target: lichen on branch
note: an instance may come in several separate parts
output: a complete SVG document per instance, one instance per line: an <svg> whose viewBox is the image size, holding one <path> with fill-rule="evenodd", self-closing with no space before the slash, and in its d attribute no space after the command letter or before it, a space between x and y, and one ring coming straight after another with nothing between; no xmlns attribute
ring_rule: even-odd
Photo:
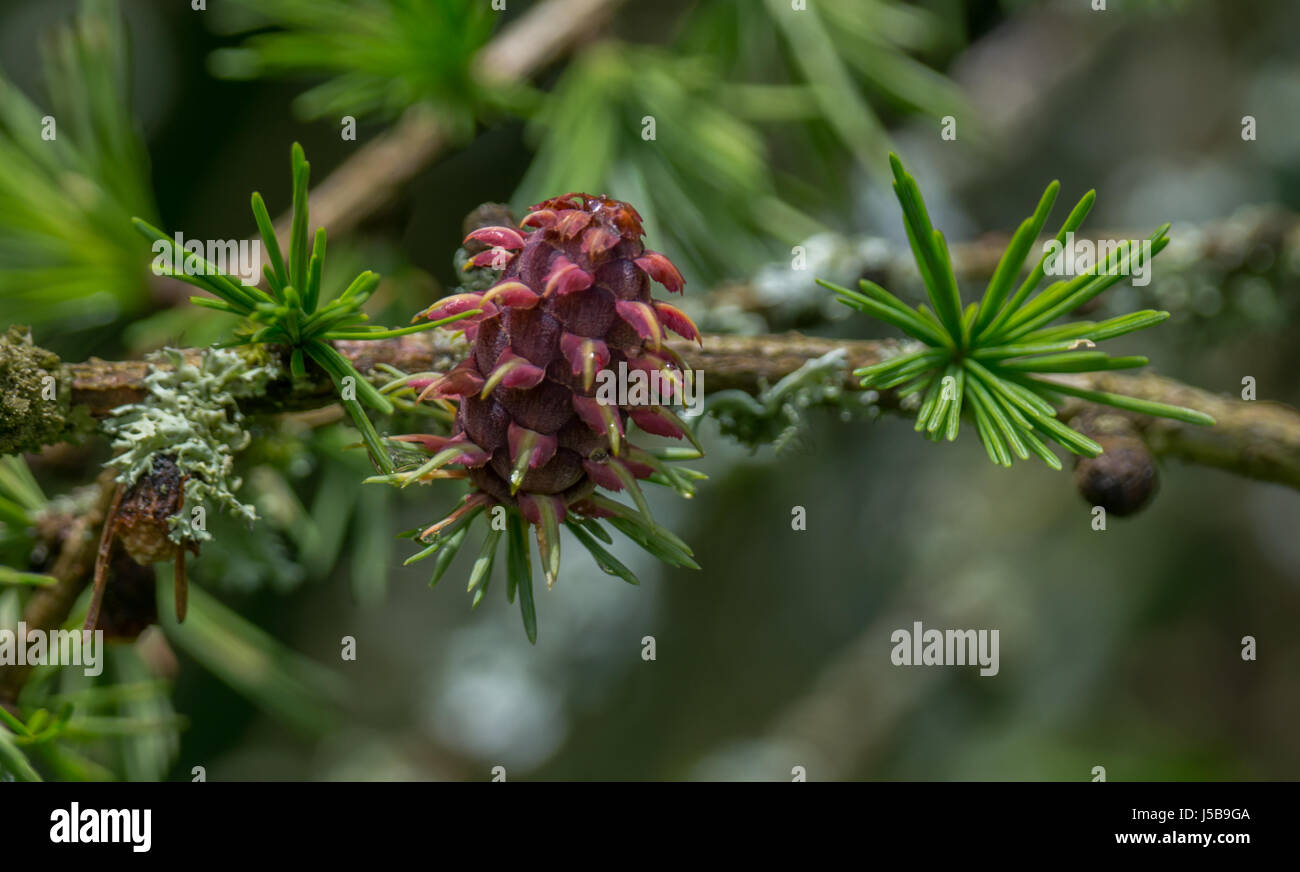
<svg viewBox="0 0 1300 872"><path fill-rule="evenodd" d="M143 475L153 472L158 457L171 457L182 476L184 503L187 507L211 504L251 522L257 517L252 505L240 502L234 494L242 482L233 474L235 454L248 446L251 436L243 426L244 417L237 406L237 398L265 393L267 384L277 376L279 368L270 362L254 366L245 356L230 350L206 349L196 365L179 350L168 348L151 356L151 361L168 363L164 368L153 364L144 380L149 395L142 401L118 407L103 425L116 454L106 465L117 470L116 481L128 489ZM190 513L182 511L168 518L170 540L176 544L202 542L212 538L203 525L192 524Z"/></svg>

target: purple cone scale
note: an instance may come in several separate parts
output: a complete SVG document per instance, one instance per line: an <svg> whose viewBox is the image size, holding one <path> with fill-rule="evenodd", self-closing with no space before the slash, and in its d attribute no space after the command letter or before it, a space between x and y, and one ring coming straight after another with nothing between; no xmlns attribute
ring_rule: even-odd
<svg viewBox="0 0 1300 872"><path fill-rule="evenodd" d="M598 375L602 370L657 371L666 383L681 383L683 362L665 343L669 331L698 342L701 334L681 310L651 297L654 285L681 293L684 279L666 256L644 248L641 218L631 205L607 198L576 193L547 200L531 208L519 227L483 227L466 237L485 246L466 266L500 268L499 280L485 291L445 297L420 315L434 320L477 308L481 313L454 324L471 340L471 352L460 364L425 388L423 395L456 401L458 407L451 437L414 437L445 464L462 467L475 490L466 502L513 507L532 525L562 523L568 514L599 516L605 513L588 499L597 487L622 491L656 471L628 437L631 425L653 435L683 438L683 425L670 409L659 406L617 406L598 399Z"/></svg>

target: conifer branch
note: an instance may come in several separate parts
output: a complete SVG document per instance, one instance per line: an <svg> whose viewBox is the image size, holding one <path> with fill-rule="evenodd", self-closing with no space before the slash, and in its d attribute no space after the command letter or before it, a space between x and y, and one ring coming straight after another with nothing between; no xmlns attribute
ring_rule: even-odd
<svg viewBox="0 0 1300 872"><path fill-rule="evenodd" d="M1128 375L1104 372L1058 377L1074 386L1203 410L1218 422L1210 428L1109 409L1109 413L1131 418L1155 455L1223 469L1232 473L1300 488L1300 412L1281 403L1232 399L1155 374ZM847 365L841 387L849 391L861 391L850 372L897 354L901 344L893 340L840 340L788 333L761 336L705 335L702 349L683 340L670 343L690 367L703 372L706 394L734 388L754 394L825 354L841 348ZM465 353L461 340L440 330L384 340L337 343L338 351L366 376L382 364L407 372L444 371ZM93 359L63 367L71 385L71 407L84 407L93 417L105 417L113 407L143 399L148 365L145 361L111 362ZM270 382L265 395L240 401L248 415L312 409L338 402L328 377L312 369L307 380L291 384L286 360L281 378ZM1062 406L1059 418L1067 421L1089 405L1073 398ZM877 403L883 410L898 410L898 400L893 391L881 391ZM200 350L187 349L186 358L197 361ZM1235 382L1224 389L1238 390Z"/></svg>

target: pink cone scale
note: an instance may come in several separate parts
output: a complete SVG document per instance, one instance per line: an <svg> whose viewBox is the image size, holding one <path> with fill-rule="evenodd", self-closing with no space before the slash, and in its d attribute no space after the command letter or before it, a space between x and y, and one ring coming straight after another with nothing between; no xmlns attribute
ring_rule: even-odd
<svg viewBox="0 0 1300 872"><path fill-rule="evenodd" d="M603 402L597 391L601 371L655 371L668 383L681 383L681 359L663 344L670 332L698 342L701 334L686 313L651 296L655 285L677 294L685 287L681 274L665 255L645 249L641 217L629 203L575 192L533 206L518 227L482 227L466 238L486 246L469 263L501 269L497 282L483 292L457 294L440 300L416 318L438 319L476 309L481 313L455 323L472 343L468 356L449 372L425 386L422 394L458 403L451 435L444 440L415 437L449 465L462 467L472 487L466 503L487 508L502 505L523 523L534 526L548 585L558 572L558 524L588 524L601 517L632 525L630 539L647 530L653 554L659 541L681 543L646 517L620 517L621 505L597 494L597 488L632 491L637 507L645 507L637 482L656 474L652 456L629 440L631 426L656 436L681 439L689 434L671 409L657 406L621 406ZM622 575L604 563L611 556L595 545L591 526L578 536L605 570ZM678 473L665 473L675 487ZM687 549L679 566L691 563Z"/></svg>

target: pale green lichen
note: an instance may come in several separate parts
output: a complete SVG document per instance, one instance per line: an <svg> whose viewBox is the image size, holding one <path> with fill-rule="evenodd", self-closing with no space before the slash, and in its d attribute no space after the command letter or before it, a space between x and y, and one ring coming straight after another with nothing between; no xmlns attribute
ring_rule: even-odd
<svg viewBox="0 0 1300 872"><path fill-rule="evenodd" d="M870 414L875 410L876 392L846 391L843 386L848 368L846 350L837 348L815 359L810 360L772 386L763 385L756 398L741 390L720 391L706 401L706 411L719 422L720 432L755 450L762 445L772 445L778 454L798 445L807 427L806 411L814 406L838 409L842 418L847 420L862 414Z"/></svg>
<svg viewBox="0 0 1300 872"><path fill-rule="evenodd" d="M143 402L118 407L102 426L114 439L112 445L117 455L105 465L118 469L117 482L130 488L142 474L152 471L155 456L171 456L184 477L184 509L169 519L169 538L175 543L202 542L212 538L205 528L192 522L191 508L211 504L251 523L257 518L254 506L240 502L235 495L242 481L233 474L234 456L251 441L235 399L260 393L279 374L275 364L251 365L249 360L233 350L206 349L197 367L175 349L164 349L151 356L151 361L169 363L169 367L152 366L144 381L150 394Z"/></svg>
<svg viewBox="0 0 1300 872"><path fill-rule="evenodd" d="M462 247L457 249L453 256L453 264L457 274L460 278L460 285L456 292L483 292L493 286L500 279L501 271L487 267L467 267L469 260L473 255L466 249Z"/></svg>

